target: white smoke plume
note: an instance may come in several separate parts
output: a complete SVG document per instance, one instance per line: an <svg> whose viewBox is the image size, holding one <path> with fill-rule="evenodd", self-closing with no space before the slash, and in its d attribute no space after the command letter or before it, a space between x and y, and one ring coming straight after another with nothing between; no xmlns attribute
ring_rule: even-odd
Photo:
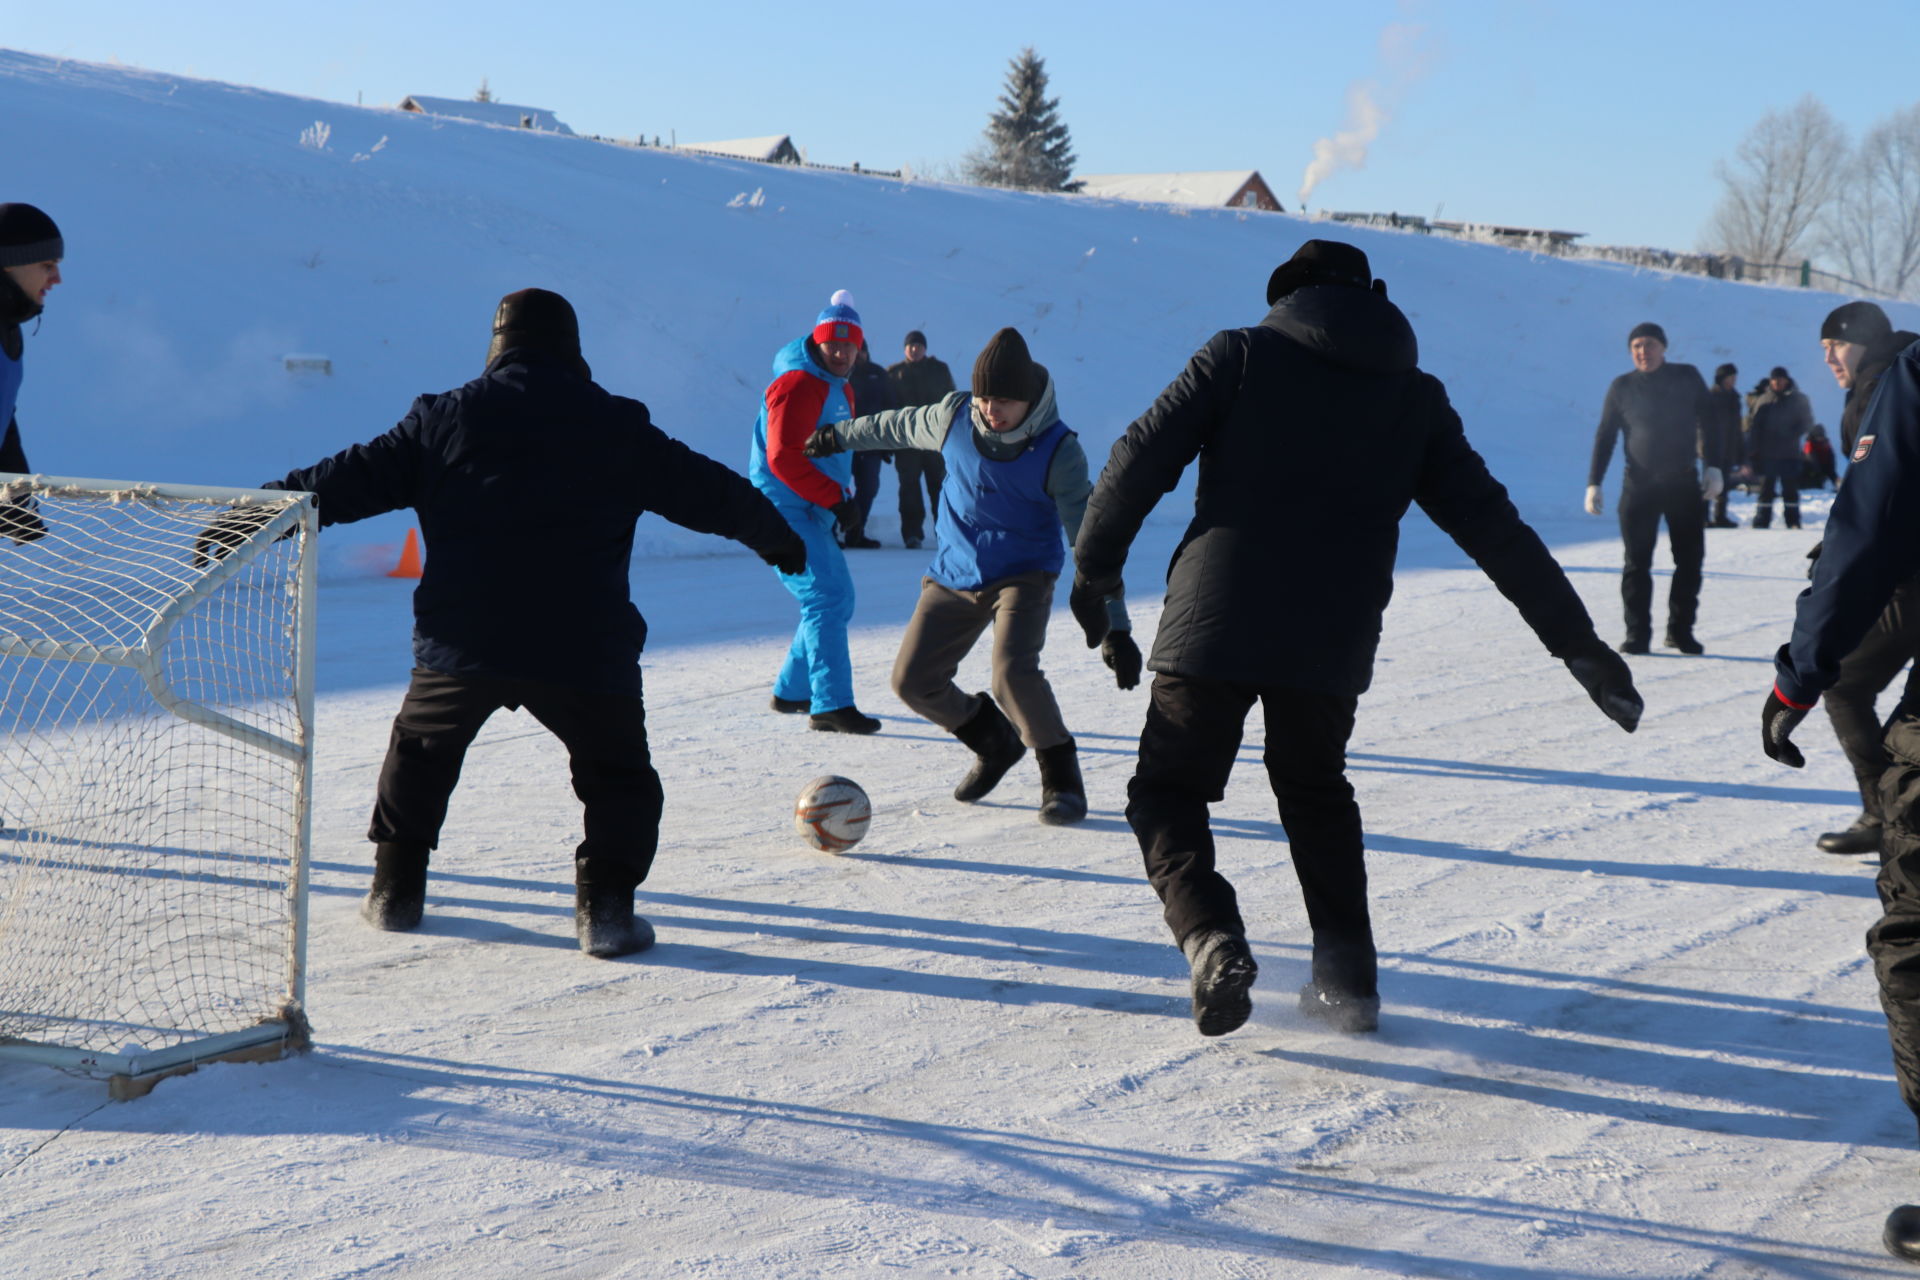
<svg viewBox="0 0 1920 1280"><path fill-rule="evenodd" d="M1369 147L1391 119L1406 91L1427 73L1433 59L1425 26L1392 22L1383 31L1378 45L1382 74L1355 81L1347 90L1348 115L1344 128L1315 142L1313 159L1307 167L1296 199L1303 212L1310 196L1320 183L1339 170L1365 168Z"/></svg>

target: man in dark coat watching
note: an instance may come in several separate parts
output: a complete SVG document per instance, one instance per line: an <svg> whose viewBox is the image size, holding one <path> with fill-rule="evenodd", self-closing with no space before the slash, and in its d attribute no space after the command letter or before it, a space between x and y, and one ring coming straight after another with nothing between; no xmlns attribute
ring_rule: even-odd
<svg viewBox="0 0 1920 1280"><path fill-rule="evenodd" d="M30 470L14 413L24 378L24 342L21 326L42 313L48 292L63 281L59 265L64 256L64 240L56 224L40 208L24 203L0 203L0 472L26 473ZM0 504L0 536L22 544L45 536L46 529L30 500Z"/></svg>
<svg viewBox="0 0 1920 1280"><path fill-rule="evenodd" d="M1855 774L1863 811L1846 830L1823 833L1815 843L1826 852L1845 855L1880 853L1883 824L1881 780L1890 762L1883 746L1883 724L1877 712L1876 700L1909 661L1920 655L1920 576L1899 582L1877 621L1841 663L1837 681L1826 690L1826 709L1836 737ZM1861 422L1882 378L1899 354L1920 339L1915 332L1895 331L1881 307L1863 301L1846 304L1829 314L1820 332L1824 359L1846 397L1841 423L1842 446L1850 453L1861 432ZM1816 560L1825 546L1821 543L1812 552Z"/></svg>
<svg viewBox="0 0 1920 1280"><path fill-rule="evenodd" d="M629 568L636 520L649 510L689 529L739 540L785 573L804 570L804 545L771 504L744 478L664 434L638 401L609 394L590 379L572 306L557 293L528 288L501 299L483 375L449 392L422 396L393 430L265 486L315 493L322 528L409 507L417 512L428 555L414 599L416 663L381 772L368 838L376 844L374 879L361 913L376 929L409 930L421 923L428 867L467 748L494 710L524 707L569 749L574 791L584 806L584 837L576 852L576 931L582 949L603 959L642 950L654 940L652 927L633 913L633 896L654 858L664 795L647 748L640 667L647 626L630 599Z"/></svg>
<svg viewBox="0 0 1920 1280"><path fill-rule="evenodd" d="M1400 522L1413 501L1474 558L1607 715L1631 732L1642 710L1626 664L1601 641L1569 581L1467 441L1440 381L1418 369L1415 334L1355 246L1311 239L1268 281L1269 313L1258 326L1218 332L1116 444L1092 494L1076 544L1078 570L1070 604L1091 645L1101 643L1130 546L1149 512L1198 458L1194 514L1169 570L1165 604L1147 668L1156 673L1126 810L1167 923L1191 966L1194 1016L1201 1035L1222 1035L1247 1021L1256 969L1232 885L1217 871L1207 805L1222 798L1249 710L1262 704L1267 765L1313 929L1312 981L1299 992L1302 1011L1348 1032L1377 1027L1376 954L1367 904L1361 816L1344 768L1359 695L1368 687L1392 582ZM1354 484L1310 486L1275 502L1274 476L1352 474L1354 441L1365 441L1366 475Z"/></svg>
<svg viewBox="0 0 1920 1280"><path fill-rule="evenodd" d="M899 483L899 508L904 544L911 550L923 545L924 525L929 509L937 514L940 490L945 476L945 460L938 450L900 450L892 455ZM926 334L916 329L905 334L902 360L886 369L893 392L893 408L911 408L936 404L956 390L948 365L928 353ZM925 484L926 500L922 502L920 485ZM862 405L860 413L871 412Z"/></svg>
<svg viewBox="0 0 1920 1280"><path fill-rule="evenodd" d="M1626 634L1618 649L1627 654L1649 654L1651 633L1651 567L1661 521L1665 519L1675 568L1670 587L1665 645L1692 656L1704 652L1694 633L1704 554L1704 499L1717 499L1725 486L1723 472L1709 465L1701 477L1695 463L1708 452L1713 410L1706 385L1694 365L1666 361L1667 337L1659 325L1649 322L1634 327L1628 339L1634 370L1617 377L1607 390L1593 448L1584 508L1591 516L1603 511L1601 484L1618 438L1624 435L1625 460L1618 519L1624 546L1622 589Z"/></svg>
<svg viewBox="0 0 1920 1280"><path fill-rule="evenodd" d="M1900 585L1920 573L1920 341L1897 352L1864 408L1849 457L1851 464L1831 508L1811 584L1798 598L1791 640L1776 653L1776 679L1762 709L1762 746L1769 758L1798 769L1805 759L1790 737L1824 690L1831 688ZM1866 935L1890 1032L1896 1078L1904 1102L1920 1118L1920 668L1915 669L1886 728L1883 743L1888 762L1879 787L1884 823L1877 888L1884 914ZM1892 1211L1883 1230L1883 1243L1896 1256L1920 1262L1920 1207L1905 1204Z"/></svg>
<svg viewBox="0 0 1920 1280"><path fill-rule="evenodd" d="M1742 397L1737 388L1738 369L1731 363L1724 363L1716 369L1714 386L1709 391L1711 406L1711 427L1707 436L1708 452L1702 457L1703 465L1720 471L1723 482L1721 491L1707 502L1710 510L1706 523L1709 528L1737 528L1740 524L1727 513L1729 493L1745 460Z"/></svg>
<svg viewBox="0 0 1920 1280"><path fill-rule="evenodd" d="M1755 401L1746 432L1748 459L1755 474L1761 477L1761 486L1752 527L1757 529L1770 527L1776 484L1780 490L1785 528L1800 529L1799 484L1804 467L1802 441L1814 421L1808 398L1798 390L1784 366L1771 369L1766 388Z"/></svg>

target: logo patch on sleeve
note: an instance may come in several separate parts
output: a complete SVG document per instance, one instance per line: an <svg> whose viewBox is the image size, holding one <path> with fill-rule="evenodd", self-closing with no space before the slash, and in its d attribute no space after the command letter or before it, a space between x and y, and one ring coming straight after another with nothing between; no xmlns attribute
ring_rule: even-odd
<svg viewBox="0 0 1920 1280"><path fill-rule="evenodd" d="M1867 457L1872 448L1876 438L1874 435L1864 435L1857 441L1851 457L1852 463L1859 463Z"/></svg>

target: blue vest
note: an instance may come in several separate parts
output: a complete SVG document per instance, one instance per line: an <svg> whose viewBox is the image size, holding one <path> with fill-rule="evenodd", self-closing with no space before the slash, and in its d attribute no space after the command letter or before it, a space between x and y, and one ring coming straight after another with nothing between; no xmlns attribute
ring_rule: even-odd
<svg viewBox="0 0 1920 1280"><path fill-rule="evenodd" d="M1060 421L1029 441L1020 455L1005 461L985 457L975 445L970 401L963 401L941 449L946 465L935 522L938 550L927 574L953 590L976 590L988 584L1028 572L1060 573L1065 561L1064 532L1057 505L1044 486L1056 449L1072 432Z"/></svg>
<svg viewBox="0 0 1920 1280"><path fill-rule="evenodd" d="M8 356L4 350L0 348L0 435L4 434L14 415L19 391L23 381L24 372L23 359L17 360Z"/></svg>

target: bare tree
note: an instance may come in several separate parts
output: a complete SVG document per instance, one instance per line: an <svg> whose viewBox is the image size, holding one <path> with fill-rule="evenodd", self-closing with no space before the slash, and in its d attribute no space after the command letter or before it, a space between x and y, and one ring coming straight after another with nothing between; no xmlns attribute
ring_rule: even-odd
<svg viewBox="0 0 1920 1280"><path fill-rule="evenodd" d="M1864 138L1843 181L1842 189L1825 223L1824 245L1853 279L1894 296L1910 296L1920 292L1920 102L1878 121Z"/></svg>
<svg viewBox="0 0 1920 1280"><path fill-rule="evenodd" d="M967 156L962 166L969 179L982 184L1048 191L1072 191L1080 187L1070 179L1075 161L1069 131L1058 115L1059 99L1046 97L1048 81L1044 60L1028 45L1009 65L1004 91L999 100L1000 109L990 116L982 145Z"/></svg>
<svg viewBox="0 0 1920 1280"><path fill-rule="evenodd" d="M1743 138L1730 165L1723 162L1716 170L1725 190L1705 232L1711 248L1761 263L1783 263L1801 252L1808 233L1836 195L1850 156L1844 131L1824 104L1809 93L1787 110L1767 113Z"/></svg>

